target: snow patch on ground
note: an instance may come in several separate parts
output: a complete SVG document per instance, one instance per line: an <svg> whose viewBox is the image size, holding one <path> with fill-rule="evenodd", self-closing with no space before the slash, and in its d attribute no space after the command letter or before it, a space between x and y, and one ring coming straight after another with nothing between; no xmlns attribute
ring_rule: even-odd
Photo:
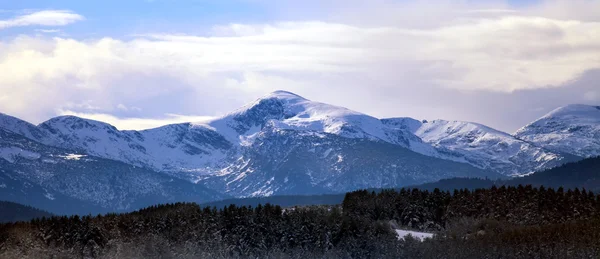
<svg viewBox="0 0 600 259"><path fill-rule="evenodd" d="M42 159L43 164L44 163L57 164L58 162L58 161L51 159Z"/></svg>
<svg viewBox="0 0 600 259"><path fill-rule="evenodd" d="M432 238L434 234L430 233L420 232L405 230L396 229L395 231L396 231L399 240L403 240L405 237L410 235L411 236L414 238L419 240L422 241L428 238Z"/></svg>
<svg viewBox="0 0 600 259"><path fill-rule="evenodd" d="M536 172L527 172L529 173L518 174L514 174L508 175L511 177L518 177L520 178L534 174Z"/></svg>
<svg viewBox="0 0 600 259"><path fill-rule="evenodd" d="M79 160L84 157L86 157L86 155L74 154L68 154L64 156L59 155L59 157L64 158L66 160Z"/></svg>
<svg viewBox="0 0 600 259"><path fill-rule="evenodd" d="M48 193L46 193L45 196L47 198L50 200L55 200L55 198L52 194Z"/></svg>

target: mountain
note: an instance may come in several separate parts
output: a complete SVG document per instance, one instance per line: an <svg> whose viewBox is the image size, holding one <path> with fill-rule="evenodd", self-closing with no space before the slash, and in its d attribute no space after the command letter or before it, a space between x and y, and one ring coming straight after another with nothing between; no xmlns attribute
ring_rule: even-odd
<svg viewBox="0 0 600 259"><path fill-rule="evenodd" d="M220 174L200 181L210 186L218 186L229 194L237 197L304 194L336 193L365 188L388 188L420 183L456 176L472 176L499 178L499 174L475 168L467 164L426 156L387 142L356 138L345 138L337 135L307 131L303 132L266 127L254 137L253 143L243 150L241 157L231 165L223 169Z"/></svg>
<svg viewBox="0 0 600 259"><path fill-rule="evenodd" d="M493 172L454 161L450 161L431 156L438 151L407 130L390 127L377 118L336 106L311 101L289 92L276 91L222 117L206 123L181 123L140 131L121 131L106 123L70 116L57 117L35 126L8 116L1 128L31 142L22 144L22 150L5 156L5 162L9 167L14 161L10 158L31 156L30 162L19 166L25 167L28 180L44 187L48 186L59 187L71 197L85 197L96 206L128 209L134 205L124 201L132 200L126 195L144 200L137 192L151 188L135 185L125 188L134 192L111 195L85 188L98 188L103 181L90 182L91 176L76 182L60 181L58 176L52 175L56 182L50 182L36 169L46 167L44 157L59 154L64 157L84 158L70 161L81 168L92 168L87 163L105 164L97 167L106 169L113 165L124 180L123 185L135 184L164 187L166 181L182 181L191 184L188 188L212 189L215 194L202 193L202 197L216 198L218 192L227 196L243 197L282 194L311 194L344 192L360 188L378 188L404 186L450 177L467 176L502 177ZM32 146L44 146L44 150L56 149L43 154L30 150ZM105 172L94 172L96 177L117 177ZM10 149L12 141L7 140L6 144ZM65 161L52 156L53 160ZM178 197L169 193L168 197Z"/></svg>
<svg viewBox="0 0 600 259"><path fill-rule="evenodd" d="M550 168L581 158L580 154L571 150L546 147L551 145L526 139L533 134L511 135L477 123L439 120L420 121L409 118L380 119L341 107L312 101L289 92L276 91L217 119L201 123L179 123L142 131L120 130L107 123L71 116L55 117L36 126L11 116L0 114L0 166L4 175L0 179L12 185L11 189L0 189L19 203L19 192L28 193L33 206L52 211L65 202L43 202L57 196L79 211L104 209L122 211L157 202L182 201L208 202L229 197L245 197L338 193L366 188L392 188L435 181L440 179L458 177L501 178L505 175L521 175ZM567 135L566 139L583 137L586 142L594 142L596 121L578 119L572 123L588 123L586 127L578 127L577 134ZM545 123L535 132L551 132L557 128L549 129Z"/></svg>
<svg viewBox="0 0 600 259"><path fill-rule="evenodd" d="M22 221L28 221L35 218L50 217L54 215L51 213L28 206L12 202L0 201L0 223Z"/></svg>
<svg viewBox="0 0 600 259"><path fill-rule="evenodd" d="M417 136L424 142L432 145L439 153L438 157L468 163L476 167L495 171L508 175L519 175L554 167L567 162L577 160L572 156L551 151L544 148L519 139L507 133L496 130L481 124L470 122L438 120L428 121L419 121L409 118L394 118L382 120L388 125L408 130Z"/></svg>
<svg viewBox="0 0 600 259"><path fill-rule="evenodd" d="M187 123L169 125L153 129L140 131L119 131L114 126L101 122L70 116L61 116L47 121L37 126L50 136L45 139L35 139L48 145L75 150L91 155L119 161L138 166L145 167L159 171L176 172L180 173L189 171L195 174L211 173L210 168L218 166L232 146L223 136L208 128Z"/></svg>
<svg viewBox="0 0 600 259"><path fill-rule="evenodd" d="M149 168L159 171L176 172L180 177L182 172L189 177L214 174L238 159L243 150L253 142L253 137L266 128L281 130L293 130L299 132L313 132L330 134L346 138L388 142L426 154L436 152L430 146L422 143L419 138L408 132L386 127L379 119L344 108L311 101L289 92L276 91L227 115L207 123L186 123L169 125L153 129L138 131L120 131L111 125L101 122L70 116L63 116L51 119L28 131L31 132L40 131L40 134L26 134L32 139L48 145L75 150L88 154Z"/></svg>
<svg viewBox="0 0 600 259"><path fill-rule="evenodd" d="M422 184L403 187L409 189L414 188L431 191L438 189L451 192L455 190L467 189L471 190L480 189L488 189L494 186L506 186L531 185L537 187L542 186L556 189L561 188L574 190L575 188L584 189L598 193L600 192L600 157L584 159L576 162L571 162L554 168L541 171L521 177L516 177L508 179L502 179L496 180L480 178L450 178ZM255 206L268 203L285 207L315 205L328 205L339 204L344 200L345 193L340 194L318 195L277 196L231 199L201 204L202 207L208 206L220 208L234 204L238 206ZM390 189L370 189L368 190L378 192Z"/></svg>
<svg viewBox="0 0 600 259"><path fill-rule="evenodd" d="M58 214L83 214L116 211L127 211L151 205L160 202L186 201L205 202L229 197L196 184L143 168L134 166L121 162L74 152L71 150L47 146L11 132L0 129L0 193L3 200L17 202L40 208Z"/></svg>
<svg viewBox="0 0 600 259"><path fill-rule="evenodd" d="M455 175L461 175L499 177L499 175L462 164L419 154L414 150L436 152L433 148L421 142L419 138L407 131L388 127L380 119L340 107L311 101L289 92L277 91L261 98L252 103L206 125L225 136L238 149L238 154L229 166L223 168L218 174L199 180L209 186L217 186L228 194L239 197L273 195L333 193L372 187L378 188L399 186L423 182Z"/></svg>
<svg viewBox="0 0 600 259"><path fill-rule="evenodd" d="M600 192L600 157L593 157L574 162L567 163L557 167L537 172L523 176L500 180L495 180L476 178L457 178L445 179L409 187L430 190L437 188L441 190L453 191L455 189L466 189L489 188L494 185L499 186L506 186L531 185L536 187L543 186L557 189L561 187L572 190L576 188L585 189L589 191Z"/></svg>
<svg viewBox="0 0 600 259"><path fill-rule="evenodd" d="M535 121L518 130L514 135L519 138L555 151L568 153L583 157L591 157L600 155L600 106L593 106L576 104L566 106L556 109Z"/></svg>
<svg viewBox="0 0 600 259"><path fill-rule="evenodd" d="M551 187L555 188L562 187L566 189L584 188L589 191L600 192L600 157L593 157L574 162L565 164L558 167L542 171L522 177L516 177L505 182L511 185L529 185Z"/></svg>
<svg viewBox="0 0 600 259"><path fill-rule="evenodd" d="M311 101L292 93L283 91L276 91L255 101L222 118L208 124L219 132L229 137L232 142L236 142L240 136L250 136L269 124L276 129L318 132L336 135L347 138L356 138L374 140L380 140L408 147L413 140L408 132L398 132L390 133L388 128L377 118L341 107Z"/></svg>

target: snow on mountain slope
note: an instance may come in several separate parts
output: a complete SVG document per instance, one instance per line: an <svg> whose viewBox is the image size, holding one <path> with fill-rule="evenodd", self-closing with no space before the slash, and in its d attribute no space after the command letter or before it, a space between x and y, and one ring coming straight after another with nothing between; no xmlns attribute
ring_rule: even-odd
<svg viewBox="0 0 600 259"><path fill-rule="evenodd" d="M49 137L41 139L40 142L54 146L77 150L92 155L125 162L131 164L150 168L161 171L167 171L188 172L192 174L205 174L211 172L211 168L225 159L228 150L233 146L219 134L211 130L188 123L176 124L140 131L119 131L114 126L101 122L70 116L64 116L54 118L39 125L39 128L46 132Z"/></svg>
<svg viewBox="0 0 600 259"><path fill-rule="evenodd" d="M508 175L514 175L527 173L556 166L566 162L565 158L560 154L546 150L540 147L518 139L508 134L477 123L467 122L438 120L421 122L408 118L384 119L387 125L406 128L422 139L423 141L432 145L447 159L462 160L477 167L493 170Z"/></svg>
<svg viewBox="0 0 600 259"><path fill-rule="evenodd" d="M161 173L120 162L92 156L70 153L74 150L51 147L31 140L15 133L0 129L0 186L3 199L21 202L30 205L39 205L47 201L43 208L57 213L96 213L112 211L125 211L165 202L183 201L206 202L228 197L194 183L165 175Z"/></svg>
<svg viewBox="0 0 600 259"><path fill-rule="evenodd" d="M222 193L238 196L335 192L374 187L393 187L459 176L489 176L522 174L555 166L569 161L570 157L559 152L551 152L539 146L477 123L441 121L423 122L408 118L380 119L344 108L312 101L286 91L276 91L218 119L202 123L181 123L140 131L121 131L106 123L69 116L57 117L35 126L9 116L0 116L0 129L20 135L34 141L82 155L118 161L196 182ZM35 157L35 153L27 153L27 146L9 146L0 150L0 160L9 163Z"/></svg>
<svg viewBox="0 0 600 259"><path fill-rule="evenodd" d="M536 144L558 152L563 152L573 154L582 157L600 156L600 106L595 106L575 104L566 106L556 109L535 121L518 130L514 135L519 138Z"/></svg>
<svg viewBox="0 0 600 259"><path fill-rule="evenodd" d="M262 128L268 123L272 123L276 128L321 132L339 135L344 137L359 138L382 139L386 138L382 125L378 119L344 108L326 104L310 101L295 94L283 91L276 91L255 101L222 118L208 123L212 127L228 136L231 141L238 135L248 135L253 128Z"/></svg>
<svg viewBox="0 0 600 259"><path fill-rule="evenodd" d="M423 155L391 143L360 138L348 138L329 133L283 129L267 126L257 134L252 144L244 149L240 157L218 175L201 180L207 187L212 186L225 191L231 196L255 196L332 193L339 193L364 188L391 188L430 181L434 179L457 177L482 177L499 178L499 174L476 168L464 163L459 163Z"/></svg>
<svg viewBox="0 0 600 259"><path fill-rule="evenodd" d="M412 146L415 151L427 154L436 152L430 146L422 143L419 138L408 131L387 128L379 119L341 107L310 101L299 96L285 91L276 91L221 118L205 123L188 123L176 124L140 131L120 131L111 125L101 122L70 116L56 117L37 126L45 135L41 138L33 138L48 145L77 150L92 155L121 161L135 165L147 167L157 170L182 173L191 178L214 173L238 158L242 148L251 144L257 133L267 126L279 129L328 133L350 138L360 138L388 142L406 147Z"/></svg>
<svg viewBox="0 0 600 259"><path fill-rule="evenodd" d="M42 123L36 127L23 121L6 123L6 125L20 125L12 130L33 140L52 146L79 151L78 152L171 173L183 178L195 179L202 176L214 174L239 158L243 149L252 144L257 134L266 127L283 130L289 130L326 133L348 138L365 139L376 141L382 141L409 148L416 152L427 155L438 155L435 149L407 130L389 127L376 118L344 108L308 100L295 94L283 91L275 91L225 116L206 123L186 123L169 125L157 128L139 131L120 131L113 126L102 122L70 116L60 116ZM9 119L19 119L4 116Z"/></svg>
<svg viewBox="0 0 600 259"><path fill-rule="evenodd" d="M30 123L12 116L7 115L0 112L0 128L10 132L24 136L30 139L42 139L47 138L46 133L38 128L34 125Z"/></svg>
<svg viewBox="0 0 600 259"><path fill-rule="evenodd" d="M220 134L212 130L189 123L183 123L168 125L153 129L145 130L138 132L142 137L140 144L145 148L148 158L155 163L155 167L165 171L188 172L191 174L208 174L213 173L214 168L219 168L226 162L229 156L235 152L235 147Z"/></svg>
<svg viewBox="0 0 600 259"><path fill-rule="evenodd" d="M119 161L160 171L203 184L207 187L234 195L248 196L349 191L357 188L392 187L457 176L491 176L495 174L469 166L418 154L412 151L429 154L438 152L432 147L407 130L387 126L379 119L344 108L311 101L289 92L277 91L218 119L205 123L181 123L140 131L121 131L106 123L69 116L56 117L41 124L37 127L44 135L35 140L48 145L75 151L79 153ZM363 151L357 152L357 147L362 147Z"/></svg>
<svg viewBox="0 0 600 259"><path fill-rule="evenodd" d="M275 91L243 107L232 113L203 125L224 135L231 143L249 144L252 140L252 136L266 126L279 129L328 133L348 138L361 138L379 141L384 141L406 147L415 146L414 151L428 154L436 151L422 144L419 138L407 131L390 128L385 125L377 118L341 107L312 101L292 93L284 91Z"/></svg>

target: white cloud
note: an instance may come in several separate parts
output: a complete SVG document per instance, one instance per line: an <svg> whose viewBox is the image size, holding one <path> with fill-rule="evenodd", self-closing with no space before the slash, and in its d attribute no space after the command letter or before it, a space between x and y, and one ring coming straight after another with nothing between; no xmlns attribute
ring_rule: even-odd
<svg viewBox="0 0 600 259"><path fill-rule="evenodd" d="M109 114L97 113L82 113L67 110L59 112L59 115L70 115L88 119L100 121L111 124L121 130L141 130L159 127L164 125L188 122L196 122L200 123L208 121L215 118L210 116L195 116L172 114L166 114L160 118L120 118Z"/></svg>
<svg viewBox="0 0 600 259"><path fill-rule="evenodd" d="M64 110L113 121L127 128L158 123L156 119L119 119L115 114L156 118L167 112L190 114L222 114L257 96L276 89L287 89L321 101L347 106L379 116L408 115L394 107L384 108L391 103L410 104L422 111L438 112L436 117L442 117L449 109L432 105L426 99L414 100L408 97L434 87L465 92L487 92L506 93L519 90L558 87L577 78L586 71L600 68L600 23L589 15L577 20L577 11L592 7L580 1L566 11L558 11L561 1L553 1L544 5L515 10L503 4L483 4L471 7L450 1L442 1L435 8L417 1L409 6L368 6L358 17L342 15L335 21L276 22L267 24L236 24L215 26L208 36L162 34L136 35L126 40L110 38L80 40L67 38L20 36L0 42L0 111L38 122ZM32 24L55 26L84 19L73 13L60 11L55 15L34 15L17 17L4 25L21 26ZM91 99L88 106L65 105ZM60 14L71 17L58 22Z"/></svg>
<svg viewBox="0 0 600 259"><path fill-rule="evenodd" d="M526 11L534 15L544 16L546 17L558 19L576 20L585 21L593 21L600 22L600 1L592 0L547 0L539 4L530 6Z"/></svg>
<svg viewBox="0 0 600 259"><path fill-rule="evenodd" d="M35 31L43 33L57 33L62 31L58 29L57 29L36 29Z"/></svg>
<svg viewBox="0 0 600 259"><path fill-rule="evenodd" d="M70 24L84 19L84 17L80 15L67 10L43 10L15 17L11 19L5 20L0 20L0 29L3 29L13 27L19 27L39 25L40 26L62 26Z"/></svg>
<svg viewBox="0 0 600 259"><path fill-rule="evenodd" d="M142 109L138 107L132 106L133 107L129 107L125 105L120 103L115 107L119 110L126 111L138 111L136 112L142 111Z"/></svg>
<svg viewBox="0 0 600 259"><path fill-rule="evenodd" d="M584 93L584 99L588 101L597 102L595 101L600 101L600 95L598 91L589 91Z"/></svg>

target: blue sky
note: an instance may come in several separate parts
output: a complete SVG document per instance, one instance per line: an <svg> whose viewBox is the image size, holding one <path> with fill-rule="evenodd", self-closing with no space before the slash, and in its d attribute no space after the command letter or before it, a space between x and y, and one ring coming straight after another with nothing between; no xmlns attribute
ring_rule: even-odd
<svg viewBox="0 0 600 259"><path fill-rule="evenodd" d="M0 1L0 72L0 111L37 123L58 115L70 114L106 121L124 129L154 127L162 124L204 119L222 115L258 97L279 89L292 91L311 99L343 106L379 117L413 117L419 119L441 119L476 121L510 132L556 107L572 103L599 104L600 94L596 81L600 67L600 1L584 0L471 1L377 0L278 0L138 0L116 1L35 0L9 1Z"/></svg>
<svg viewBox="0 0 600 259"><path fill-rule="evenodd" d="M71 0L24 0L20 1L4 1L0 6L4 12L0 13L0 17L7 18L24 11L43 10L71 10L86 17L86 22L71 25L66 31L75 37L85 37L89 35L97 35L117 37L125 37L131 34L157 32L204 34L214 24L243 23L266 23L281 20L307 20L332 19L335 15L336 10L334 1L278 1L244 0L221 0L217 1L205 0L124 0L87 1ZM537 0L512 0L506 2L508 6L517 8L534 4ZM4 35L18 33L26 33L33 28L14 28L0 32Z"/></svg>
<svg viewBox="0 0 600 259"><path fill-rule="evenodd" d="M141 0L134 0L120 1L116 0L96 1L77 1L73 0L47 1L28 1L12 1L1 6L5 11L1 16L8 17L24 10L71 10L86 17L86 21L69 26L68 32L77 37L85 37L85 35L97 35L119 37L123 37L130 34L154 32L158 31L178 33L200 33L206 30L210 25L215 24L235 22L263 22L269 20L270 13L262 6L245 1L197 1L157 0L153 1ZM3 32L3 34L14 33L24 33L33 28L14 28L10 31Z"/></svg>

